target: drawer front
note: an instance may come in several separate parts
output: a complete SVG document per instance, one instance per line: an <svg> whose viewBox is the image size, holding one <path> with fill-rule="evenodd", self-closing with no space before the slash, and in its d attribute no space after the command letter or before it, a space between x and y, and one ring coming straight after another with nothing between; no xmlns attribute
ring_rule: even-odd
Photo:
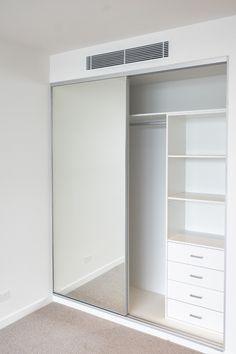
<svg viewBox="0 0 236 354"><path fill-rule="evenodd" d="M168 262L168 279L185 283L210 289L224 292L224 273L221 271L189 265L180 263L172 262Z"/></svg>
<svg viewBox="0 0 236 354"><path fill-rule="evenodd" d="M168 260L178 262L209 268L219 270L224 270L224 250L219 250L202 247L195 246L182 244L168 241Z"/></svg>
<svg viewBox="0 0 236 354"><path fill-rule="evenodd" d="M220 312L224 312L224 293L217 291L195 286L174 281L168 280L168 298L177 300L191 304L203 307Z"/></svg>
<svg viewBox="0 0 236 354"><path fill-rule="evenodd" d="M168 317L178 320L182 322L186 322L190 324L205 328L222 333L223 331L223 314L219 312L214 311L203 308L197 306L191 305L174 300L168 299L167 307L168 305L167 311Z"/></svg>

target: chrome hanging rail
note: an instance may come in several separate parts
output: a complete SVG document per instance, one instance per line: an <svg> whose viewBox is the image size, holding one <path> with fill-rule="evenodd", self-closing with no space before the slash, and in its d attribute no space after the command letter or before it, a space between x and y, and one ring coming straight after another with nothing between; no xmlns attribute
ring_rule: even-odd
<svg viewBox="0 0 236 354"><path fill-rule="evenodd" d="M136 121L132 122L131 120L130 124L129 122L130 126L156 126L165 127L166 125L166 121L162 120L154 120L150 121Z"/></svg>

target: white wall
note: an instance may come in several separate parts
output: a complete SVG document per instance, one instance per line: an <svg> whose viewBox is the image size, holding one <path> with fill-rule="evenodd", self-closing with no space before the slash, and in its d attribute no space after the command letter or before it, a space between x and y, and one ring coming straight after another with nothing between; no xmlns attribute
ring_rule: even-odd
<svg viewBox="0 0 236 354"><path fill-rule="evenodd" d="M40 306L49 300L51 286L50 201L49 106L48 71L49 66L47 57L36 52L8 44L0 43L0 180L0 315L0 327L5 325Z"/></svg>
<svg viewBox="0 0 236 354"><path fill-rule="evenodd" d="M112 74L116 75L128 73L132 70L145 70L166 69L172 65L179 66L199 60L204 60L224 56L228 56L229 67L228 76L228 165L227 189L228 195L227 206L228 210L227 217L227 243L226 282L226 348L225 353L232 354L236 352L235 332L236 324L236 279L235 275L236 263L235 251L236 249L236 220L235 216L236 206L236 159L235 155L236 147L236 102L235 98L236 86L236 16L212 21L165 31L105 44L83 49L55 55L51 57L50 80L52 82L67 80L73 80L86 77L99 76L105 74ZM170 40L170 57L164 59L126 65L105 69L94 70L89 72L85 72L85 61L86 55L90 55L101 52L105 52L164 40Z"/></svg>
<svg viewBox="0 0 236 354"><path fill-rule="evenodd" d="M178 64L180 65L187 62L218 57L228 55L232 58L235 53L235 49L233 45L235 42L235 36L236 16L226 18L222 19L164 31L107 43L62 53L50 56L50 83L56 82L80 79L90 77L98 77L105 74L122 75L137 70L148 70L167 69L169 65ZM169 40L170 54L169 58L167 58L123 65L109 68L92 70L86 71L86 56L116 50L138 46L165 40Z"/></svg>

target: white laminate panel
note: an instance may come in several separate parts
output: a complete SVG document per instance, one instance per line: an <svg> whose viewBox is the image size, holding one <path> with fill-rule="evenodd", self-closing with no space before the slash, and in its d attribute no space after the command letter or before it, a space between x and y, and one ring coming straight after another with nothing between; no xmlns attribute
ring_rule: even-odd
<svg viewBox="0 0 236 354"><path fill-rule="evenodd" d="M179 262L198 266L208 268L220 270L224 270L224 254L223 250L211 249L203 247L197 246L188 245L169 241L168 244L168 260L171 261Z"/></svg>
<svg viewBox="0 0 236 354"><path fill-rule="evenodd" d="M190 285L175 281L169 280L168 283L168 298L177 300L188 303L194 305L203 307L220 312L224 312L224 293L219 291L212 290L197 286Z"/></svg>
<svg viewBox="0 0 236 354"><path fill-rule="evenodd" d="M220 291L224 291L224 273L221 271L205 268L174 262L168 262L168 279L185 283L210 289Z"/></svg>
<svg viewBox="0 0 236 354"><path fill-rule="evenodd" d="M223 332L223 315L222 313L210 310L197 306L191 305L178 301L173 300L168 298L168 317L176 319L180 321L186 322L197 326L206 328L215 331L219 332Z"/></svg>

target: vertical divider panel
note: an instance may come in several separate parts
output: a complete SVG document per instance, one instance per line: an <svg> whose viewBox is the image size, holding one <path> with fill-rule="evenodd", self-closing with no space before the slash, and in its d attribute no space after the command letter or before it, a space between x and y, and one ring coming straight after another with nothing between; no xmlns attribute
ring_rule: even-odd
<svg viewBox="0 0 236 354"><path fill-rule="evenodd" d="M168 300L168 233L169 225L168 227L169 222L168 215L169 205L168 198L169 188L168 184L169 178L169 168L168 163L169 157L168 159L169 151L169 138L170 140L169 131L169 116L170 115L166 114L166 186L165 184L166 192L166 236L165 234L166 241L165 260L166 265L165 268L165 307L164 314L165 312L165 317L167 317L168 309L167 310L168 303L167 298Z"/></svg>
<svg viewBox="0 0 236 354"><path fill-rule="evenodd" d="M126 78L126 185L125 189L126 205L126 238L125 265L126 287L126 312L128 315L130 306L129 303L129 292L130 280L129 276L130 272L129 265L129 176L130 176L129 172L130 160L129 162L130 146L130 136L129 138L130 132L129 126L130 112L130 83L129 78Z"/></svg>

